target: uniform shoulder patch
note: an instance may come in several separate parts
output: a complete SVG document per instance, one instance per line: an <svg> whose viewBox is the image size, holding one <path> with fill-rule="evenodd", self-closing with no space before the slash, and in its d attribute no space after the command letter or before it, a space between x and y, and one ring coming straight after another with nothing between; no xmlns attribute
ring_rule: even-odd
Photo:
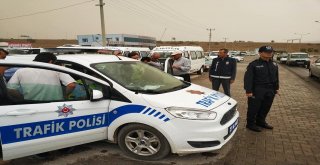
<svg viewBox="0 0 320 165"><path fill-rule="evenodd" d="M272 65L277 66L277 63L275 62L272 63L274 64Z"/></svg>

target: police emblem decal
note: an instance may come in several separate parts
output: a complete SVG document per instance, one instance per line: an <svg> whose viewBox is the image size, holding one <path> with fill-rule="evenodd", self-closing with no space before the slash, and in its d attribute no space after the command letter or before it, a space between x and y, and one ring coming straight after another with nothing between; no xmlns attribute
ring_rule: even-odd
<svg viewBox="0 0 320 165"><path fill-rule="evenodd" d="M204 92L196 90L189 90L185 91L188 92L192 94L199 94L197 95L206 94Z"/></svg>
<svg viewBox="0 0 320 165"><path fill-rule="evenodd" d="M63 104L63 106L58 106L58 110L56 112L59 114L58 117L61 116L67 117L68 115L72 115L73 113L73 111L77 110L73 108L72 105L69 105Z"/></svg>

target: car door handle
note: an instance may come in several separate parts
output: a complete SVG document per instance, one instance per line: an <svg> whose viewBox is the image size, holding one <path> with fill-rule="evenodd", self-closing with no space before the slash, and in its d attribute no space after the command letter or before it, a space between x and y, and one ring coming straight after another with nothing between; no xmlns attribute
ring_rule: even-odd
<svg viewBox="0 0 320 165"><path fill-rule="evenodd" d="M17 110L6 113L7 116L15 116L26 115L30 115L35 113L38 111L26 109L20 109L18 110Z"/></svg>

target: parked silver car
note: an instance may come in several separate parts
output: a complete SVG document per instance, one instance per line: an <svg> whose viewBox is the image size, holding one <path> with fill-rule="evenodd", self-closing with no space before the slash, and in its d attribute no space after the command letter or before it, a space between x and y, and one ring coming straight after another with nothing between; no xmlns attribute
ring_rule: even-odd
<svg viewBox="0 0 320 165"><path fill-rule="evenodd" d="M310 65L309 73L310 77L316 77L320 78L320 58L318 58L315 62Z"/></svg>

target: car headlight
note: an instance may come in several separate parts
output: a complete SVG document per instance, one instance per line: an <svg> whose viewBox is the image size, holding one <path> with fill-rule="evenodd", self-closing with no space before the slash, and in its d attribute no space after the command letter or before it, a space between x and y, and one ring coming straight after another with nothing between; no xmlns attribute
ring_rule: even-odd
<svg viewBox="0 0 320 165"><path fill-rule="evenodd" d="M208 111L209 110L194 109L178 107L170 107L165 109L174 116L178 118L194 120L214 120L216 118L217 114L216 112Z"/></svg>

